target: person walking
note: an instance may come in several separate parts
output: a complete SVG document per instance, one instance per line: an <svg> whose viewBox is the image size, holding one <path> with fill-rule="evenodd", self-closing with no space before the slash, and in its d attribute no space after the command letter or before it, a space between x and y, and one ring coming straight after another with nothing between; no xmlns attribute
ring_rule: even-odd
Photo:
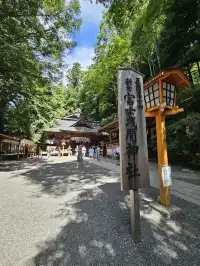
<svg viewBox="0 0 200 266"><path fill-rule="evenodd" d="M51 155L51 147L49 146L47 146L47 153L48 159Z"/></svg>
<svg viewBox="0 0 200 266"><path fill-rule="evenodd" d="M96 157L97 161L100 161L100 148L101 147L97 146L96 151Z"/></svg>
<svg viewBox="0 0 200 266"><path fill-rule="evenodd" d="M89 152L89 156L92 161L94 158L94 151L93 147L90 147Z"/></svg>
<svg viewBox="0 0 200 266"><path fill-rule="evenodd" d="M79 146L77 145L76 144L75 152L76 158L78 155L78 150Z"/></svg>
<svg viewBox="0 0 200 266"><path fill-rule="evenodd" d="M83 164L83 160L82 147L83 146L79 145L77 151L77 168L78 168L80 163Z"/></svg>
<svg viewBox="0 0 200 266"><path fill-rule="evenodd" d="M84 144L82 147L82 152L83 158L85 158L86 152L86 148Z"/></svg>
<svg viewBox="0 0 200 266"><path fill-rule="evenodd" d="M116 149L117 162L116 166L120 166L120 148L119 143Z"/></svg>

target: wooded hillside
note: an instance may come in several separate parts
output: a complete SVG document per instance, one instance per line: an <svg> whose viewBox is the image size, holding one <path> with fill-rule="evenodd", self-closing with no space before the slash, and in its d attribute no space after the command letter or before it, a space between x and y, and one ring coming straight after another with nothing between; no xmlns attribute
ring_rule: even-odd
<svg viewBox="0 0 200 266"><path fill-rule="evenodd" d="M100 31L95 46L95 56L92 64L87 71L82 71L80 63L75 63L70 70L63 65L62 56L63 51L71 51L76 44L72 35L78 30L81 24L79 0L61 1L49 1L21 0L19 1L3 1L0 5L0 32L1 36L0 47L1 51L0 78L0 129L16 135L23 135L31 139L38 140L44 128L51 126L63 115L71 112L79 107L85 115L104 124L111 121L117 117L117 92L116 69L120 66L130 66L145 74L145 82L163 69L178 67L182 69L192 81L192 86L179 93L178 98L178 104L186 110L184 112L167 120L168 146L170 158L176 161L184 161L190 164L200 166L200 28L200 0L166 0L161 1L149 0L98 0L106 7L104 15L100 25ZM67 86L62 85L62 75L65 71L67 75Z"/></svg>

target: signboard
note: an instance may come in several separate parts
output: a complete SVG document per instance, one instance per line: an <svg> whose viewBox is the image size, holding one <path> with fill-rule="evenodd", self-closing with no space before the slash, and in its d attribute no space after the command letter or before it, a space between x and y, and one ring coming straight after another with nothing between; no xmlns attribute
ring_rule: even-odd
<svg viewBox="0 0 200 266"><path fill-rule="evenodd" d="M83 143L81 142L86 143L90 143L91 142L90 138L86 137L71 137L72 142L73 141L76 141L76 143Z"/></svg>
<svg viewBox="0 0 200 266"><path fill-rule="evenodd" d="M169 166L162 166L162 177L163 187L168 187L172 185L171 172L171 167Z"/></svg>
<svg viewBox="0 0 200 266"><path fill-rule="evenodd" d="M150 187L147 142L146 124L144 103L143 86L143 79L141 74L136 71L132 69L125 69L121 68L123 69L118 69L118 92L119 132L120 148L121 152L120 157L120 166L121 188L123 190L135 190L139 188Z"/></svg>

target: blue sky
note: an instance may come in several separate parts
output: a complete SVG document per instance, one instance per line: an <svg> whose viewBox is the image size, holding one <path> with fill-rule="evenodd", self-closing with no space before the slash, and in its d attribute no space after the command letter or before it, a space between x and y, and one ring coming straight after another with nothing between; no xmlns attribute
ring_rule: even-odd
<svg viewBox="0 0 200 266"><path fill-rule="evenodd" d="M75 38L77 42L77 46L74 50L74 51L71 56L66 56L64 61L71 67L74 62L79 62L82 66L82 70L86 70L88 66L92 63L92 58L94 55L94 49L93 47L96 41L97 36L99 31L99 26L101 19L101 15L103 11L103 6L99 4L91 4L89 0L79 0L81 7L81 16L83 20L80 31L76 33Z"/></svg>

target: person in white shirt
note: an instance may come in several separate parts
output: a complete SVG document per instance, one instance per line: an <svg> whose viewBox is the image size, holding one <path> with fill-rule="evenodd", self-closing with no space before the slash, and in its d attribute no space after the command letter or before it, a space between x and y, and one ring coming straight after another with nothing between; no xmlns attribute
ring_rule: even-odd
<svg viewBox="0 0 200 266"><path fill-rule="evenodd" d="M119 143L116 149L117 163L116 165L119 166L120 164L120 148Z"/></svg>
<svg viewBox="0 0 200 266"><path fill-rule="evenodd" d="M100 153L101 151L99 146L97 146L96 151L96 157L97 161L100 161Z"/></svg>
<svg viewBox="0 0 200 266"><path fill-rule="evenodd" d="M86 154L86 149L85 145L83 145L82 150L82 154L84 159Z"/></svg>
<svg viewBox="0 0 200 266"><path fill-rule="evenodd" d="M78 154L78 149L79 147L80 146L76 145L75 152L76 158Z"/></svg>

